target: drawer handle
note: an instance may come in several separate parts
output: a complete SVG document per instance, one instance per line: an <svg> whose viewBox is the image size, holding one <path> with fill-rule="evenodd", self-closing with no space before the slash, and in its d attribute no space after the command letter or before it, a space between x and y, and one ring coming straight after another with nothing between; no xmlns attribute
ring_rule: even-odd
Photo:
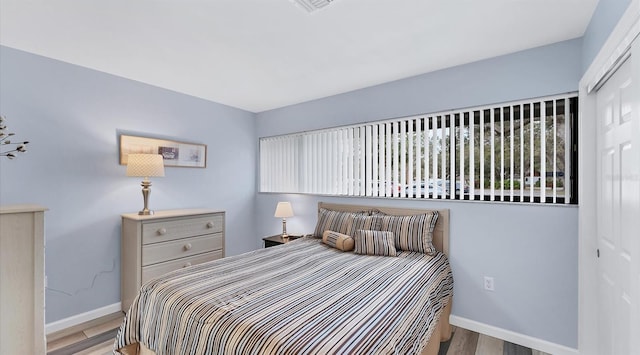
<svg viewBox="0 0 640 355"><path fill-rule="evenodd" d="M183 266L183 268L190 267L192 264L190 262L186 262Z"/></svg>
<svg viewBox="0 0 640 355"><path fill-rule="evenodd" d="M165 235L167 232L166 228L161 228L157 230L157 233L160 235Z"/></svg>
<svg viewBox="0 0 640 355"><path fill-rule="evenodd" d="M184 250L187 251L191 249L192 247L191 243L188 243L184 245Z"/></svg>
<svg viewBox="0 0 640 355"><path fill-rule="evenodd" d="M206 225L207 228L212 228L214 227L214 223L212 222L208 222Z"/></svg>

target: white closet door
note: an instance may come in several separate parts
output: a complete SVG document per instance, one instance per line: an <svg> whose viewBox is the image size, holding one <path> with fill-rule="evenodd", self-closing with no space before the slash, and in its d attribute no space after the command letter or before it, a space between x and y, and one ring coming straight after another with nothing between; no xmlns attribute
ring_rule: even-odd
<svg viewBox="0 0 640 355"><path fill-rule="evenodd" d="M637 43L632 49L631 55L604 84L597 93L597 150L598 154L597 173L597 207L598 279L598 292L599 354L640 354L638 340L640 317L640 262L640 111L640 100L638 76L639 72L640 54Z"/></svg>

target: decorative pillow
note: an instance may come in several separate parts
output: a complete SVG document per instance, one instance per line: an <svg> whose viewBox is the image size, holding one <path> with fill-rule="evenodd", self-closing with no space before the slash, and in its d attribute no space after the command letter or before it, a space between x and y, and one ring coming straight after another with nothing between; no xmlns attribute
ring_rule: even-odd
<svg viewBox="0 0 640 355"><path fill-rule="evenodd" d="M432 243L433 233L438 217L438 211L431 211L425 214L406 216L401 216L387 215L382 217L382 221L381 230L393 232L395 236L395 244L396 248L401 250L418 252L430 255L434 255L436 251Z"/></svg>
<svg viewBox="0 0 640 355"><path fill-rule="evenodd" d="M347 234L350 236L355 236L357 230L380 230L383 215L376 214L375 215L358 214L354 216L351 228Z"/></svg>
<svg viewBox="0 0 640 355"><path fill-rule="evenodd" d="M344 251L350 251L354 249L354 240L351 236L344 234L328 230L323 233L322 239L323 243L324 243L334 248Z"/></svg>
<svg viewBox="0 0 640 355"><path fill-rule="evenodd" d="M359 254L385 256L397 256L397 251L394 244L395 242L393 232L373 230L357 230L354 237L354 253Z"/></svg>
<svg viewBox="0 0 640 355"><path fill-rule="evenodd" d="M317 224L313 235L318 238L322 238L324 231L329 230L348 235L350 233L353 223L354 217L357 216L364 215L363 213L359 213L329 210L321 207L319 210Z"/></svg>

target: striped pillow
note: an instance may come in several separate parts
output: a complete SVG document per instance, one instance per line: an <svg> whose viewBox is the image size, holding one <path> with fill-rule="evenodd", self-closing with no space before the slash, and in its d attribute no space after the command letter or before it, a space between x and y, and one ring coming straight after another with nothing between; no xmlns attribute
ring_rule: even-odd
<svg viewBox="0 0 640 355"><path fill-rule="evenodd" d="M358 214L354 216L353 222L348 235L353 237L356 233L356 231L361 230L379 230L382 223L382 215L377 214L375 215Z"/></svg>
<svg viewBox="0 0 640 355"><path fill-rule="evenodd" d="M406 216L401 216L387 215L383 216L380 230L393 232L395 236L395 244L396 248L401 250L418 252L430 255L434 255L436 251L432 243L433 233L438 217L438 211L431 211L425 214Z"/></svg>
<svg viewBox="0 0 640 355"><path fill-rule="evenodd" d="M357 254L371 255L386 256L397 256L397 252L394 243L394 237L393 232L373 230L357 230L354 237L354 253Z"/></svg>
<svg viewBox="0 0 640 355"><path fill-rule="evenodd" d="M359 213L329 210L321 207L319 210L317 224L313 235L318 238L322 238L324 231L328 230L349 235L353 224L354 216L366 215L366 213Z"/></svg>
<svg viewBox="0 0 640 355"><path fill-rule="evenodd" d="M344 251L350 251L354 249L354 239L350 236L345 234L339 233L332 231L326 231L323 233L322 242L334 248Z"/></svg>

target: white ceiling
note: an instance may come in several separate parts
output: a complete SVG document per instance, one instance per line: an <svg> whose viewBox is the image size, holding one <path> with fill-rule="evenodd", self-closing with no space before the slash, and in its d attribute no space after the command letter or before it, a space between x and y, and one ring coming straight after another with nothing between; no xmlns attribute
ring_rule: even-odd
<svg viewBox="0 0 640 355"><path fill-rule="evenodd" d="M258 112L332 95L453 66L582 36L599 0L337 0L320 11L309 13L287 0L0 0L0 44L251 111Z"/></svg>

